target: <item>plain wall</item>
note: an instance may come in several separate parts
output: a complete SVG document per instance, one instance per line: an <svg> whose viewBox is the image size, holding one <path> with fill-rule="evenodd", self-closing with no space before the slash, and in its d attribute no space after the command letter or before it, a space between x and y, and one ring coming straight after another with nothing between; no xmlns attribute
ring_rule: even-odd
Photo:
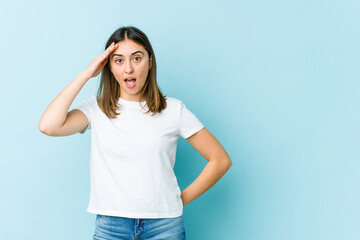
<svg viewBox="0 0 360 240"><path fill-rule="evenodd" d="M158 82L163 94L181 99L225 148L233 161L232 167L217 184L201 196L183 208L187 239L196 240L242 239L247 240L319 240L358 239L360 234L359 151L360 120L359 107L359 38L360 6L358 1L153 1L4 1L0 2L1 51L0 66L1 93L0 210L0 239L13 240L36 240L91 239L95 226L95 215L86 212L89 194L90 132L63 137L49 137L38 130L38 123L47 106L104 48L109 35L121 26L134 25L147 34L154 48L158 69ZM175 170L181 190L188 186L201 172L207 162L185 139L179 139ZM97 76L87 83L76 98L71 107L95 94L100 80Z"/></svg>

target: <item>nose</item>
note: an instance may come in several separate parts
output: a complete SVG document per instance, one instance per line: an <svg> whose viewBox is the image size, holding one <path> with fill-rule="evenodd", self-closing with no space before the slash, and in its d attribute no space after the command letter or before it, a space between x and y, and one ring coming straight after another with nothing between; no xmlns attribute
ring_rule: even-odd
<svg viewBox="0 0 360 240"><path fill-rule="evenodd" d="M128 74L133 72L133 68L131 64L131 61L128 61L124 64L126 64L125 67L125 72Z"/></svg>

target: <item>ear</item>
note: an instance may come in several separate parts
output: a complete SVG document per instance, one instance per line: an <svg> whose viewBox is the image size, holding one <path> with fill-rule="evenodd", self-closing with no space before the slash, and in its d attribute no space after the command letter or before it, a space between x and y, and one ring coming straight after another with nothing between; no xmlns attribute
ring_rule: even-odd
<svg viewBox="0 0 360 240"><path fill-rule="evenodd" d="M152 58L150 56L149 63L149 71L151 69L152 65Z"/></svg>

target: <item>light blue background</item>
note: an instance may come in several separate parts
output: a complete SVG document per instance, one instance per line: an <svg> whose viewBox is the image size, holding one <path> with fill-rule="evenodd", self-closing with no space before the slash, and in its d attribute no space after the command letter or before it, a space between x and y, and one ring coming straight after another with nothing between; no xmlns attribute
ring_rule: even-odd
<svg viewBox="0 0 360 240"><path fill-rule="evenodd" d="M158 66L158 82L163 94L181 99L225 148L233 161L233 166L218 183L204 194L184 207L184 220L188 239L301 240L308 239L347 240L360 238L359 145L360 123L359 104L359 79L360 5L357 1L134 1L0 1L1 52L0 65L1 92L0 211L0 239L13 240L36 240L91 239L94 229L95 215L86 212L89 190L90 133L61 137L49 137L39 132L38 123L47 106L103 49L111 33L121 26L134 25L147 34L154 48ZM175 170L181 190L188 186L201 172L207 162L185 139L179 139ZM71 107L96 94L99 78L93 78L83 88Z"/></svg>

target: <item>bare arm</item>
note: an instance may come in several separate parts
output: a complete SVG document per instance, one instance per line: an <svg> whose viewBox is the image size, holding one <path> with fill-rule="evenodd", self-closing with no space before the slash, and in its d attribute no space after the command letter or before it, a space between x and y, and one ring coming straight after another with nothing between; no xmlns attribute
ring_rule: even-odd
<svg viewBox="0 0 360 240"><path fill-rule="evenodd" d="M73 134L85 128L88 124L88 120L84 113L76 109L69 112L68 111L72 103L82 88L89 79L98 75L108 61L108 57L110 53L117 49L118 45L113 42L103 53L95 57L95 59L88 65L86 69L79 74L50 104L45 111L40 120L38 126L40 131L45 134L53 136L64 136Z"/></svg>
<svg viewBox="0 0 360 240"><path fill-rule="evenodd" d="M89 79L82 71L64 90L60 92L60 93L50 104L45 111L41 118L39 122L39 127L40 131L51 136L51 132L62 127L67 117L68 111L72 103L82 88Z"/></svg>
<svg viewBox="0 0 360 240"><path fill-rule="evenodd" d="M196 179L186 188L182 191L181 196L183 202L183 206L189 203L204 193L209 189L217 182L218 182L229 169L232 165L232 161L226 151L213 135L205 128L204 128L199 131L193 135L186 139L200 154L208 160L208 162L204 169Z"/></svg>

